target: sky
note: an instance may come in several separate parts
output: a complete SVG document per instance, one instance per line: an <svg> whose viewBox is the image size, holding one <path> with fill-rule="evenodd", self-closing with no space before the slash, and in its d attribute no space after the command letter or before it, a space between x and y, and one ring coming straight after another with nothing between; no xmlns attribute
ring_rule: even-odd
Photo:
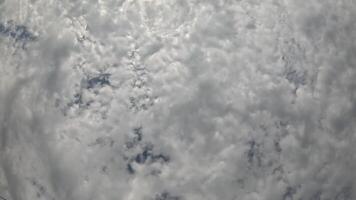
<svg viewBox="0 0 356 200"><path fill-rule="evenodd" d="M9 200L350 200L356 199L356 78L356 1L350 0L115 0L0 0L0 197Z"/></svg>

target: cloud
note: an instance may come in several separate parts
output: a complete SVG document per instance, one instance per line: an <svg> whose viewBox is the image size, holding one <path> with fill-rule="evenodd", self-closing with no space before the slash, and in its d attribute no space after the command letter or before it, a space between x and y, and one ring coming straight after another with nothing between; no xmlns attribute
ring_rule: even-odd
<svg viewBox="0 0 356 200"><path fill-rule="evenodd" d="M169 200L232 199L261 200L314 199L355 199L354 170L356 164L354 143L356 111L355 90L355 27L354 22L356 5L350 1L234 1L180 1L176 0L156 1L24 1L0 2L0 164L0 196L10 199L86 199Z"/></svg>

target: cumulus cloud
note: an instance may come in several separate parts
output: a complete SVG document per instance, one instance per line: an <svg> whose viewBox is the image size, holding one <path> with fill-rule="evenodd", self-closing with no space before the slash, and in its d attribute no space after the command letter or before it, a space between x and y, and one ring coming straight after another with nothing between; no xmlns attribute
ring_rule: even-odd
<svg viewBox="0 0 356 200"><path fill-rule="evenodd" d="M261 1L255 0L182 1L178 0L135 0L80 1L2 0L0 6L0 196L8 200L37 199L77 200L100 199L147 200L200 200L204 199L283 200L297 199L318 200L354 200L356 195L354 170L356 166L355 152L356 109L355 30L356 4L347 0L286 1L272 0Z"/></svg>

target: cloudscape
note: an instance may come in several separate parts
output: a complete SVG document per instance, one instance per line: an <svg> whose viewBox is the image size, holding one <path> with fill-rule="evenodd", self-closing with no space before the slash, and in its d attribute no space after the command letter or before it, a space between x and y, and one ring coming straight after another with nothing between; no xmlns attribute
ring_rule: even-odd
<svg viewBox="0 0 356 200"><path fill-rule="evenodd" d="M0 199L11 200L356 200L356 1L352 0L0 0Z"/></svg>

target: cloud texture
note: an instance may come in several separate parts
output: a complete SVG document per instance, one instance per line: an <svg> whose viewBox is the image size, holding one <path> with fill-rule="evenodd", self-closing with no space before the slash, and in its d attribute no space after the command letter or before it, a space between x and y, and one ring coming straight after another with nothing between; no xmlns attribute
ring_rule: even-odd
<svg viewBox="0 0 356 200"><path fill-rule="evenodd" d="M356 146L356 7L353 0L316 0L312 1L268 0L89 0L82 1L63 0L0 0L0 195L8 200L119 200L356 200Z"/></svg>

